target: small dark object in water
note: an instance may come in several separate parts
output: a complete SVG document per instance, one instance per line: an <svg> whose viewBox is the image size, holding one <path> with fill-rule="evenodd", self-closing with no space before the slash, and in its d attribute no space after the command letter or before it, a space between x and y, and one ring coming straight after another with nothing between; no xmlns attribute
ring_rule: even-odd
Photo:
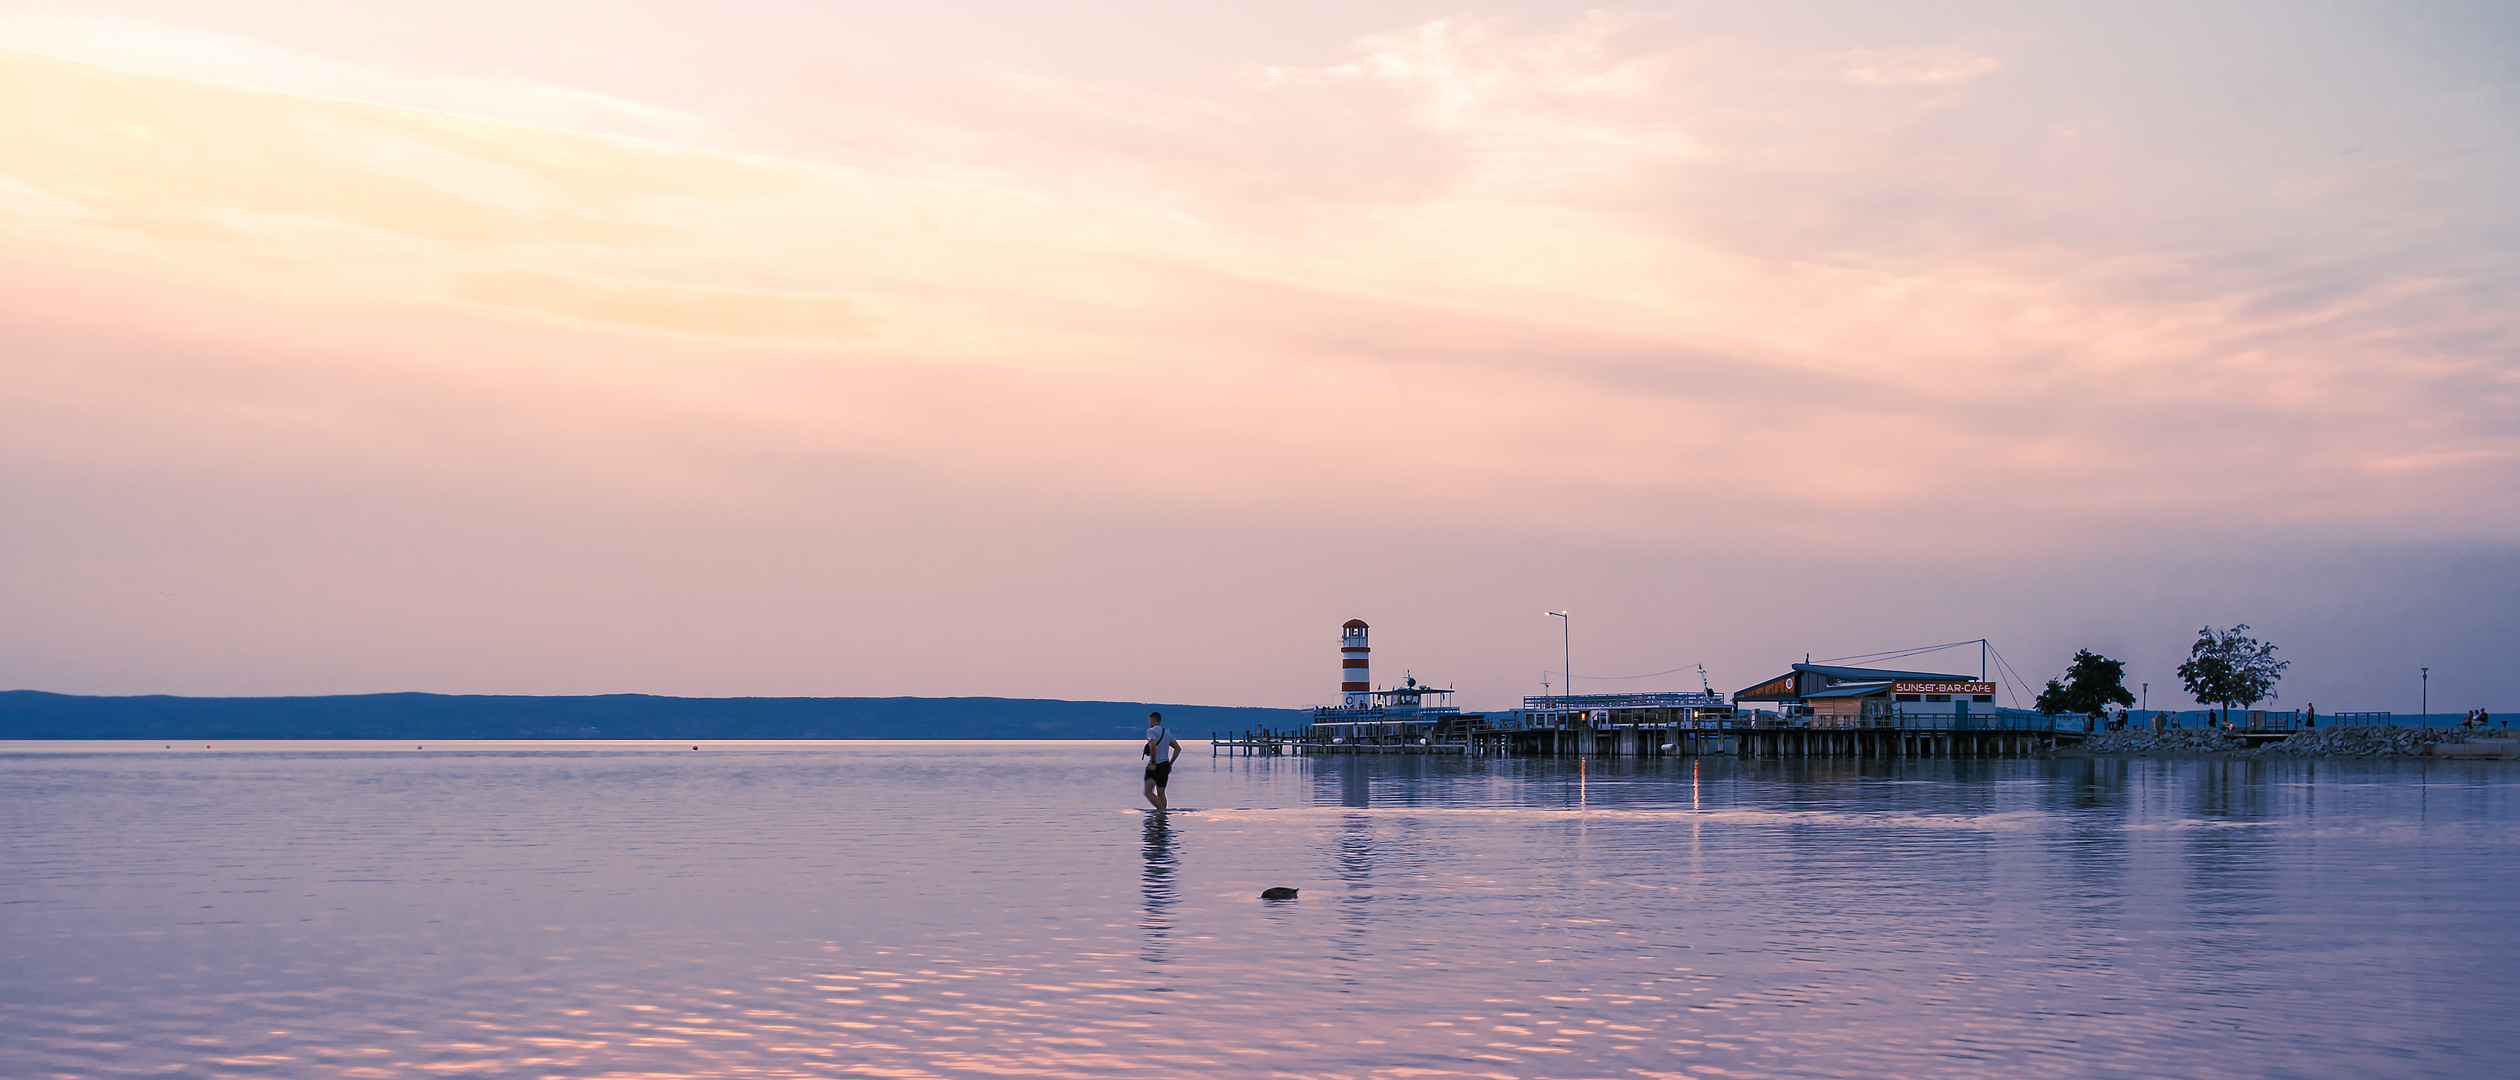
<svg viewBox="0 0 2520 1080"><path fill-rule="evenodd" d="M1291 900L1297 898L1299 890L1294 888L1280 887L1274 887L1266 890L1261 894L1260 898L1268 900Z"/></svg>

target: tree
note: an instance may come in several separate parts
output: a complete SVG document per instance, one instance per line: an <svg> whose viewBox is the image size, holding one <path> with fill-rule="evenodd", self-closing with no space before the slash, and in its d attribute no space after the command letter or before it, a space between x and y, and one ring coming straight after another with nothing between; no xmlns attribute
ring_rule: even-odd
<svg viewBox="0 0 2520 1080"><path fill-rule="evenodd" d="M2219 634L2210 626L2203 628L2191 649L2191 659L2176 669L2186 688L2200 704L2221 706L2223 723L2228 724L2231 705L2249 706L2274 696L2273 688L2290 662L2273 659L2276 647L2247 636L2248 624L2239 624Z"/></svg>
<svg viewBox="0 0 2520 1080"><path fill-rule="evenodd" d="M2041 715L2054 716L2060 713L2076 713L2096 717L2104 714L2108 705L2132 706L2136 699L2123 685L2123 663L2086 650L2078 650L2062 680L2050 679L2034 703Z"/></svg>

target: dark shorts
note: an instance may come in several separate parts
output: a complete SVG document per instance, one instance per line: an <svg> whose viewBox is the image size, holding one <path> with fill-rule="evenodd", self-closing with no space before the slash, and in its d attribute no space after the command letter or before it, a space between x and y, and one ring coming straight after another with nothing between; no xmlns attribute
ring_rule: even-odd
<svg viewBox="0 0 2520 1080"><path fill-rule="evenodd" d="M1146 778L1154 783L1157 788L1166 787L1173 762L1167 761L1159 763L1150 763L1145 771Z"/></svg>

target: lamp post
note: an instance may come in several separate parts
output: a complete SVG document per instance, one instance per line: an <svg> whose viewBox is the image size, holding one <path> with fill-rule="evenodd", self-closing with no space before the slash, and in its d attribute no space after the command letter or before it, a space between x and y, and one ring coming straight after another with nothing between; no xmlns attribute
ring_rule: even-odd
<svg viewBox="0 0 2520 1080"><path fill-rule="evenodd" d="M2422 694L2419 715L2418 727L2428 726L2429 721L2428 696L2428 685L2429 667L2420 667L2422 683Z"/></svg>
<svg viewBox="0 0 2520 1080"><path fill-rule="evenodd" d="M1571 619L1568 611L1547 611L1547 615L1560 618L1562 622L1562 668L1560 673L1564 676L1571 696L1572 686L1571 663Z"/></svg>

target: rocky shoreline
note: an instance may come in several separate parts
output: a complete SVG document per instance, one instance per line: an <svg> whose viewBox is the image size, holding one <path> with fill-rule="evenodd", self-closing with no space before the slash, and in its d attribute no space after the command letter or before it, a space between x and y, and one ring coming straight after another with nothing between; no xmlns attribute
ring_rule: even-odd
<svg viewBox="0 0 2520 1080"><path fill-rule="evenodd" d="M2071 755L2200 755L2271 758L2356 758L2428 756L2428 747L2453 747L2491 740L2500 745L2520 738L2520 731L2509 729L2464 730L2402 726L2328 727L2294 732L2285 739L2253 745L2218 729L2186 728L2164 730L2132 729L2099 734L2059 753Z"/></svg>

